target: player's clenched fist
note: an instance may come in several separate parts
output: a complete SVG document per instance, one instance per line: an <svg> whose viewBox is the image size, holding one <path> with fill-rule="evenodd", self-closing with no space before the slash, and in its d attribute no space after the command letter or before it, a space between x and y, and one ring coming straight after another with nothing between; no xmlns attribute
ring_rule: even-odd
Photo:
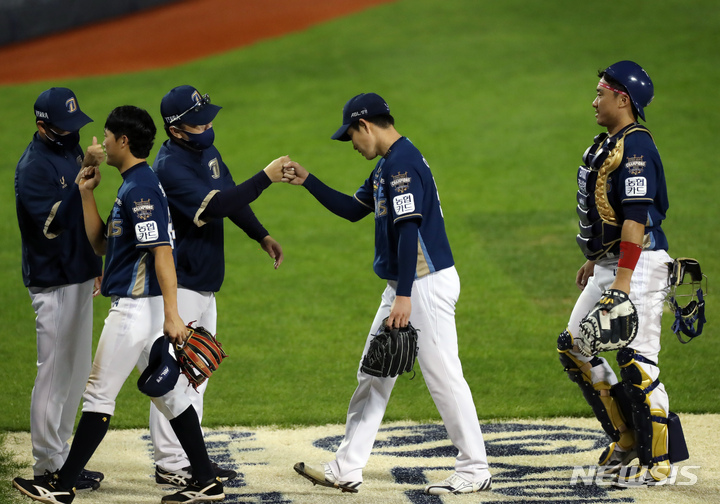
<svg viewBox="0 0 720 504"><path fill-rule="evenodd" d="M283 169L283 176L282 181L295 185L302 185L306 180L309 173L308 171L295 161L291 161L284 164Z"/></svg>
<svg viewBox="0 0 720 504"><path fill-rule="evenodd" d="M105 153L101 144L98 143L97 137L94 136L92 144L87 148L83 161L82 167L93 166L97 166L101 164L105 159Z"/></svg>
<svg viewBox="0 0 720 504"><path fill-rule="evenodd" d="M271 162L264 170L265 172L272 182L280 182L283 178L283 165L290 162L290 157L286 155L276 159Z"/></svg>

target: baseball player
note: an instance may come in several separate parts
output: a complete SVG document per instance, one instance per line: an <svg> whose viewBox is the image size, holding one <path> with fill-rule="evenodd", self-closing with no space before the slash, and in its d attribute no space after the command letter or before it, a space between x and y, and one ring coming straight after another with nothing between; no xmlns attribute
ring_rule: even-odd
<svg viewBox="0 0 720 504"><path fill-rule="evenodd" d="M103 144L107 155L107 164L117 167L123 179L106 225L100 218L93 191L100 182L100 171L96 166L83 170L76 180L80 188L86 232L95 253L107 256L101 290L103 295L111 297L112 303L98 345L90 377L84 393L83 412L67 459L61 469L39 482L17 478L12 483L24 494L38 501L65 504L74 500L73 488L80 470L91 457L107 432L118 392L135 366L142 373L147 366L153 342L163 334L176 343L184 342L189 332L177 310L172 222L162 186L145 159L152 148L156 130L149 113L132 105L113 109L107 119ZM196 413L184 391L177 387L153 401L168 418L193 466L193 479L184 490L162 498L162 503L187 503L224 500L223 485L216 477L207 453Z"/></svg>
<svg viewBox="0 0 720 504"><path fill-rule="evenodd" d="M101 146L89 147L84 156L79 144L79 130L92 120L81 111L76 95L68 88L54 87L40 93L34 105L37 132L19 160L15 175L16 209L22 244L22 272L24 284L28 289L36 316L37 348L37 373L31 397L31 437L35 478L41 480L46 472L56 471L66 459L80 399L89 375L92 358L92 299L102 271L102 260L93 253L82 223L82 209L79 192L74 181L81 167L99 163L104 156ZM76 485L78 489L97 488L104 475L94 471L82 471Z"/></svg>
<svg viewBox="0 0 720 504"><path fill-rule="evenodd" d="M571 380L577 383L612 442L599 458L599 470L605 473L620 473L618 483L655 484L664 481L671 471L668 456L668 395L659 379L658 356L660 350L661 320L664 300L668 291L668 242L661 226L669 206L662 163L650 131L638 123L638 118L645 119L644 109L653 100L654 92L653 83L644 69L632 61L621 61L601 70L593 104L597 123L608 131L597 136L583 157L584 164L578 171L578 214L580 218L580 233L577 240L587 260L577 273L576 284L582 292L571 314L567 329L558 338L559 357ZM579 325L607 288L626 292L638 310L639 333L629 346L618 351L616 357L620 367L621 383L605 359L599 356L583 357L574 346L573 337L579 334ZM642 468L632 472L621 469L638 457Z"/></svg>
<svg viewBox="0 0 720 504"><path fill-rule="evenodd" d="M377 93L355 95L343 108L343 123L331 139L352 142L354 148L368 160L381 156L373 171L352 197L331 189L296 162L285 163L285 180L292 184L302 185L329 210L339 216L354 222L370 214L375 217L375 273L387 282L380 305L370 328L364 352L387 316L389 327L405 327L410 320L418 332L418 360L430 393L442 418L449 436L458 451L454 473L444 481L424 487L427 494L469 493L491 489L491 480L484 443L470 389L464 378L459 358L454 312L460 289L460 283L447 237L436 186L427 161L411 142L396 131L389 107ZM332 462L317 465L295 464L295 471L314 483L356 493L363 480L362 472L368 460L396 378L381 378L364 374L358 369L358 386L349 403L345 436Z"/></svg>
<svg viewBox="0 0 720 504"><path fill-rule="evenodd" d="M192 321L215 334L217 325L216 294L220 289L225 275L223 218L227 217L250 237L258 242L273 260L276 268L283 262L283 255L281 245L272 238L255 216L249 205L266 188L273 182L279 182L282 177L282 170L272 170L272 164L242 184L236 185L214 142L214 129L212 123L221 107L211 103L208 95L201 95L194 86L184 85L172 89L163 97L160 107L168 140L163 143L153 164L153 168L165 189L177 236L178 309L182 319ZM166 418L151 404L150 425L156 468L156 483L184 486L190 477L190 464ZM185 390L202 422L203 410L203 398L208 381L196 389L186 386ZM234 470L214 465L217 476L224 480L236 478L237 474Z"/></svg>

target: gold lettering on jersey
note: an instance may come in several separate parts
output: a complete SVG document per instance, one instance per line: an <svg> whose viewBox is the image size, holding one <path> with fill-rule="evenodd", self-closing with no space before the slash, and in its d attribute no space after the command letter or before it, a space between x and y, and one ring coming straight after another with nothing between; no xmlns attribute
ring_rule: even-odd
<svg viewBox="0 0 720 504"><path fill-rule="evenodd" d="M140 220L145 220L151 217L155 206L151 203L150 199L146 200L141 199L139 202L135 201L132 210L137 216Z"/></svg>
<svg viewBox="0 0 720 504"><path fill-rule="evenodd" d="M122 234L122 220L114 220L108 223L108 237L121 236Z"/></svg>
<svg viewBox="0 0 720 504"><path fill-rule="evenodd" d="M411 181L411 177L408 177L407 172L402 173L398 173L397 175L392 175L391 187L401 194L407 191L409 187Z"/></svg>
<svg viewBox="0 0 720 504"><path fill-rule="evenodd" d="M217 158L215 158L210 161L209 160L208 166L210 170L211 175L213 179L218 179L220 178L220 174L219 163Z"/></svg>
<svg viewBox="0 0 720 504"><path fill-rule="evenodd" d="M62 188L67 188L67 184L63 175L60 179L60 183Z"/></svg>

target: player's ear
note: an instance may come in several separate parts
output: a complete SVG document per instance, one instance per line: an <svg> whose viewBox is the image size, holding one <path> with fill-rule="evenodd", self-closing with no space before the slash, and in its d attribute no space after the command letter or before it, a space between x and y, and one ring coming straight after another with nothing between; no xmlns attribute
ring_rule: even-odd
<svg viewBox="0 0 720 504"><path fill-rule="evenodd" d="M370 123L364 119L360 119L358 122L358 130L365 133L369 133L371 128Z"/></svg>
<svg viewBox="0 0 720 504"><path fill-rule="evenodd" d="M176 126L169 126L169 130L170 134L179 139L183 139L181 132L180 134L180 129Z"/></svg>

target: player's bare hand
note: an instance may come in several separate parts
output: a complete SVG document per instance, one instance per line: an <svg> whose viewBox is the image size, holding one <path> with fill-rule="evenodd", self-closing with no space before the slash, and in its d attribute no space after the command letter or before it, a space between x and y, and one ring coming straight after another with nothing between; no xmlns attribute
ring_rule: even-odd
<svg viewBox="0 0 720 504"><path fill-rule="evenodd" d="M174 343L181 345L188 339L190 332L188 328L178 314L174 314L169 317L166 313L163 329L164 334Z"/></svg>
<svg viewBox="0 0 720 504"><path fill-rule="evenodd" d="M75 181L81 190L93 191L100 183L101 177L99 166L87 166L80 169Z"/></svg>
<svg viewBox="0 0 720 504"><path fill-rule="evenodd" d="M397 328L406 327L408 324L412 309L411 298L406 296L396 296L396 297L392 305L390 314L388 317L387 325L392 328Z"/></svg>
<svg viewBox="0 0 720 504"><path fill-rule="evenodd" d="M102 144L99 144L96 136L93 136L93 142L87 149L84 157L82 167L93 166L99 166L105 159L105 153L103 149Z"/></svg>
<svg viewBox="0 0 720 504"><path fill-rule="evenodd" d="M594 274L595 261L586 261L581 267L578 271L576 277L576 286L582 291L586 287L589 280Z"/></svg>
<svg viewBox="0 0 720 504"><path fill-rule="evenodd" d="M283 176L282 181L294 185L302 185L308 177L309 172L298 163L294 161L291 161L284 164L283 169Z"/></svg>
<svg viewBox="0 0 720 504"><path fill-rule="evenodd" d="M100 276L99 276L94 279L94 283L92 296L93 298L99 295L101 292L102 275Z"/></svg>
<svg viewBox="0 0 720 504"><path fill-rule="evenodd" d="M261 242L261 246L274 261L274 268L276 269L282 264L284 257L281 245L268 234Z"/></svg>
<svg viewBox="0 0 720 504"><path fill-rule="evenodd" d="M264 170L266 174L272 182L280 182L283 178L283 164L290 162L290 156L283 156L272 161Z"/></svg>

